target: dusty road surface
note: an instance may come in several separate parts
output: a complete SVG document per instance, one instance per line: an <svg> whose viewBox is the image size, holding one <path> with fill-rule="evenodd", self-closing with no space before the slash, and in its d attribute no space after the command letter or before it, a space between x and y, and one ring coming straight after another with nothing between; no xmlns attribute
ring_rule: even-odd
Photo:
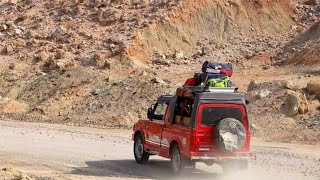
<svg viewBox="0 0 320 180"><path fill-rule="evenodd" d="M0 121L0 168L8 167L16 169L30 175L34 175L40 179L176 179L169 174L169 161L155 156L150 158L150 162L145 165L139 165L135 163L132 152L131 131L127 130L121 130L99 129L30 123L25 123L10 121ZM251 159L249 171L231 175L223 175L220 168L216 166L209 167L203 164L199 163L195 170L188 170L180 179L253 179L275 179L320 180L320 146L314 146L270 143L254 140L253 145L253 150L256 154L256 159Z"/></svg>

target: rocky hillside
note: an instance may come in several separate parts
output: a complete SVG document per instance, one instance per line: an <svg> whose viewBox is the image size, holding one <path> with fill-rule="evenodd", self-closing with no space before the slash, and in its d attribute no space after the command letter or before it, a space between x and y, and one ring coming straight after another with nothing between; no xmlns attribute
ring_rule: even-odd
<svg viewBox="0 0 320 180"><path fill-rule="evenodd" d="M5 0L0 2L0 87L0 114L3 119L13 119L77 125L112 127L131 127L134 122L145 116L145 111L158 95L165 93L174 93L177 86L181 84L196 71L199 71L204 60L210 60L233 63L235 67L234 83L245 93L251 79L258 80L264 88L249 92L248 97L255 97L260 91L266 89L272 93L262 101L253 99L251 115L254 123L260 129L255 132L260 137L271 135L263 125L270 125L269 121L258 122L259 117L270 104L263 103L278 97L285 98L285 93L276 95L262 83L288 78L300 85L299 89L306 87L306 83L301 85L301 81L306 82L317 77L306 74L290 74L290 69L282 68L283 72L280 77L271 62L277 52L293 39L296 35L309 27L317 16L314 2L297 1L231 0L227 1L197 0L76 0L65 1L59 0L42 1L38 0ZM284 113L275 107L267 116L273 118L272 114L277 114L282 121ZM287 137L306 125L295 123L295 127L288 132ZM298 121L300 116L295 113L293 120ZM278 128L279 124L267 128ZM317 112L312 110L311 117ZM275 136L271 139L279 140Z"/></svg>
<svg viewBox="0 0 320 180"><path fill-rule="evenodd" d="M282 60L283 61L279 61L284 65L306 66L311 66L316 65L320 63L320 22L317 22L309 29L300 35L292 41L284 48L282 52L278 54L278 58Z"/></svg>
<svg viewBox="0 0 320 180"><path fill-rule="evenodd" d="M274 34L285 32L291 30L291 26L295 24L292 18L293 14L292 5L287 1L245 1L237 0L233 1L187 0L166 16L162 17L158 23L152 24L147 27L139 34L137 39L133 43L133 47L129 48L128 55L136 60L148 61L153 54L168 57L178 57L182 53L187 56L192 57L204 54L211 54L215 49L224 48L225 44L229 42L236 43L251 41L257 41Z"/></svg>

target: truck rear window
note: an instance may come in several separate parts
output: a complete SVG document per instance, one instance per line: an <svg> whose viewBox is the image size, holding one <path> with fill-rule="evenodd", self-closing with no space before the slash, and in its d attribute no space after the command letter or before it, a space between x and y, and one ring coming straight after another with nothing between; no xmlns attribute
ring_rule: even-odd
<svg viewBox="0 0 320 180"><path fill-rule="evenodd" d="M215 125L221 120L225 118L233 118L238 120L242 122L242 113L241 109L237 108L221 107L206 107L208 108L204 108L202 114L202 118L201 123L204 125Z"/></svg>

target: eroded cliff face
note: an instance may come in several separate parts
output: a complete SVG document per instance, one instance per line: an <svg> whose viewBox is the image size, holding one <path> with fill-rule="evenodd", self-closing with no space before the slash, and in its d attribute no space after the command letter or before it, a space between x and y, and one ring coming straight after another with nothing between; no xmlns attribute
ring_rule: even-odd
<svg viewBox="0 0 320 180"><path fill-rule="evenodd" d="M241 38L248 39L258 37L262 37L284 32L290 30L294 22L292 18L293 11L291 5L288 1L281 0L273 1L252 0L248 1L246 0L228 1L197 0L193 1L186 1L182 3L180 7L167 16L162 18L159 23L149 25L143 32L139 34L137 39L128 50L129 55L141 60L147 60L147 58L143 58L143 53L146 57L152 53L156 52L166 54L175 51L183 51L187 54L193 53L197 44L210 42L213 43L225 42L233 38Z"/></svg>
<svg viewBox="0 0 320 180"><path fill-rule="evenodd" d="M284 48L280 50L280 52L276 58L276 59L280 60L281 64L284 65L290 65L299 66L303 65L311 67L314 65L320 64L320 20L319 22L314 24L311 28L307 30L303 33L298 36L284 47Z"/></svg>

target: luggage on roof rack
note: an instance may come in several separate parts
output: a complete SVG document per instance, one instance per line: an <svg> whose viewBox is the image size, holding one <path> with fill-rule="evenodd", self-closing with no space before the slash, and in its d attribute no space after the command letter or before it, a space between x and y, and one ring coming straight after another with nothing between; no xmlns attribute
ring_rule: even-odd
<svg viewBox="0 0 320 180"><path fill-rule="evenodd" d="M210 74L223 74L228 76L231 77L233 73L233 69L232 64L228 63L217 63L213 62L205 61L202 66L202 72L205 74L209 73Z"/></svg>
<svg viewBox="0 0 320 180"><path fill-rule="evenodd" d="M234 87L218 87L220 88L212 87L194 86L185 86L177 89L176 94L178 96L188 98L194 98L194 96L198 93L206 92L215 93L237 93L238 88Z"/></svg>

